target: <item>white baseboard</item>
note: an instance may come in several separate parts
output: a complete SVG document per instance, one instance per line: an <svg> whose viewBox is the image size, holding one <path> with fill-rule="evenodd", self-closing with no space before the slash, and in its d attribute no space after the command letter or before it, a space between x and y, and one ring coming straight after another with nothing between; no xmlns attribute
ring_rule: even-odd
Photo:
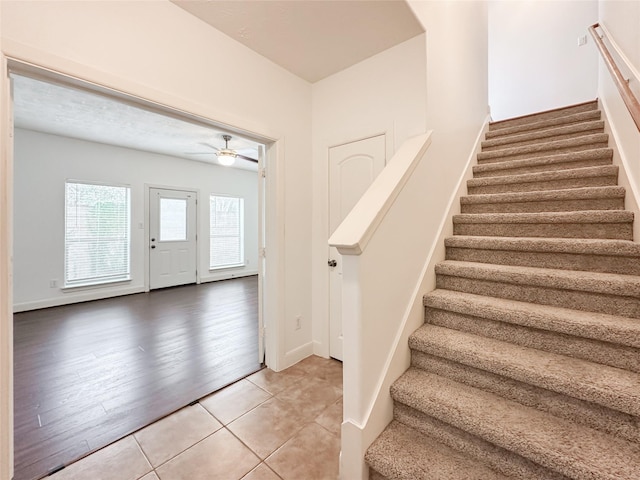
<svg viewBox="0 0 640 480"><path fill-rule="evenodd" d="M330 358L328 346L320 341L315 340L311 343L313 343L313 354L324 358Z"/></svg>
<svg viewBox="0 0 640 480"><path fill-rule="evenodd" d="M252 271L232 272L223 272L215 273L200 277L200 283L206 283L210 282L230 279L235 278L239 278L258 275L258 271L250 270Z"/></svg>
<svg viewBox="0 0 640 480"><path fill-rule="evenodd" d="M133 286L114 289L85 291L80 293L73 293L65 294L64 297L59 297L34 301L29 302L15 303L13 306L13 312L15 313L70 304L121 296L145 292L145 286Z"/></svg>
<svg viewBox="0 0 640 480"><path fill-rule="evenodd" d="M313 355L313 342L309 342L289 351L285 355L284 361L284 365L283 369L285 369L312 355Z"/></svg>

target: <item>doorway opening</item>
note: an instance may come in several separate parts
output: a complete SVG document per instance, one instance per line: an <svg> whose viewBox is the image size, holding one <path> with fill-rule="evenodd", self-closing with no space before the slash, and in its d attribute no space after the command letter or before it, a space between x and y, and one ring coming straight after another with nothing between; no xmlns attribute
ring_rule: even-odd
<svg viewBox="0 0 640 480"><path fill-rule="evenodd" d="M94 329L82 322L80 310L95 306L99 309L86 315L103 326L111 325L124 344L104 349L106 334L94 339L95 351L84 350L85 359L75 355L66 372L81 378L88 373L77 371L95 359L121 352L131 361L136 355L160 361L154 373L165 385L181 375L175 370L176 360L188 357L189 368L202 376L212 376L218 365L239 364L221 348L214 359L202 355L209 350L206 339L220 336L224 329L207 330L212 313L222 318L220 296L233 300L227 322L237 321L245 307L255 316L255 324L241 342L255 344L255 353L247 364L259 366L264 360L263 331L263 304L270 291L263 276L267 225L266 185L262 174L268 159L268 139L247 136L208 122L197 122L174 111L164 111L139 99L112 98L75 79L73 87L63 78L46 74L43 78L15 67L12 76L14 81L15 167L14 235L15 257L14 306L19 318L39 311L54 315L80 307L64 320L49 321L48 328L68 329L62 343ZM64 185L69 179L108 184L123 184L130 190L131 200L127 236L123 241L129 249L129 269L115 280L71 284L67 271L47 272L47 260L35 260L42 246L22 239L32 238L29 228L49 232L43 256L60 259L56 262L65 266L72 247L67 238ZM204 141L180 144L172 134L173 149L157 151L140 144L119 144L106 139L104 126L90 125L97 138L67 135L58 130L72 114L59 115L48 132L41 126L24 123L25 104L18 81L30 88L27 100L39 111L37 121L45 122L46 116L34 89L34 82L42 83L48 95L64 106L60 91L72 91L82 98L76 103L84 108L85 115L90 109L88 96L95 96L100 104L99 117L128 130L119 137L140 142L139 115L154 118L167 129L178 122L190 132L207 131ZM126 367L102 367L102 383L75 384L58 405L38 412L42 402L31 405L32 411L16 411L25 403L20 400L19 376L25 372L16 361L15 384L16 479L34 478L84 455L140 427L119 431L114 439L105 434L102 440L79 440L74 446L62 448L51 436L47 439L55 451L47 459L25 460L33 470L19 468L18 435L22 434L20 419L32 416L39 430L64 419L64 411L82 397L128 383L115 381L126 377ZM215 265L210 259L214 242L211 232L210 197L224 195L244 200L242 258L233 265ZM146 323L158 327L157 316L146 316L132 304L154 307L162 304L161 300L173 299L160 310L159 316L172 312L179 321L150 337L187 338L186 343L176 346L163 357L149 355L159 344L145 343L149 336L135 331ZM233 151L257 157L257 165L240 161L234 170L217 165L213 153L202 154L203 147L212 145L229 131L234 133ZM82 204L80 209L101 213L99 239L81 247L90 250L114 235L108 205ZM90 425L110 411L107 399L98 406L78 409ZM216 390L256 370L233 373L236 377L210 383ZM40 222L33 213L57 205L58 210ZM168 409L147 420L147 424L183 406L166 401ZM35 172L42 182L28 194L25 182L34 180ZM90 268L109 271L111 255L102 255L104 265ZM194 325L210 332L191 337L187 334ZM224 189L243 177L243 188ZM60 197L46 197L48 187L59 192ZM65 383L61 376L50 383L56 388ZM27 166L21 163L26 154L35 160ZM117 116L124 111L133 116L125 120ZM62 232L58 248L52 239ZM190 402L212 391L200 391ZM42 327L31 317L24 322ZM196 308L207 310L200 316L193 313ZM78 217L85 228L90 220ZM21 265L36 265L38 272ZM186 315L175 314L182 306ZM113 315L99 316L112 309ZM21 350L15 347L16 360ZM57 372L64 377L64 367Z"/></svg>

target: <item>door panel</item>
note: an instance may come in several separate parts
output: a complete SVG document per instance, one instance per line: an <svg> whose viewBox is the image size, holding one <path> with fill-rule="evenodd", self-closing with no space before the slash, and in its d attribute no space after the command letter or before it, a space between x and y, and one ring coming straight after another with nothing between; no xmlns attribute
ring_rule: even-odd
<svg viewBox="0 0 640 480"><path fill-rule="evenodd" d="M384 167L386 158L386 149L385 134L374 137L330 148L329 153L329 234L333 233L358 201ZM342 360L342 261L341 256L335 248L329 248L329 258L336 261L336 266L330 266L329 284L330 348L330 356Z"/></svg>
<svg viewBox="0 0 640 480"><path fill-rule="evenodd" d="M149 269L150 289L161 288L192 283L196 282L197 269L196 192L165 189L149 188L149 236L150 240Z"/></svg>

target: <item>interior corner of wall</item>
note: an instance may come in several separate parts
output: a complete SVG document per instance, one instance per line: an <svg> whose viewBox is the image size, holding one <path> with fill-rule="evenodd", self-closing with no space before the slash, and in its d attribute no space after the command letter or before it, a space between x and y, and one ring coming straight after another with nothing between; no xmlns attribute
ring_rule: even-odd
<svg viewBox="0 0 640 480"><path fill-rule="evenodd" d="M284 357L284 365L281 365L280 370L283 370L314 354L314 347L313 342L309 342L302 345L291 350L287 351Z"/></svg>

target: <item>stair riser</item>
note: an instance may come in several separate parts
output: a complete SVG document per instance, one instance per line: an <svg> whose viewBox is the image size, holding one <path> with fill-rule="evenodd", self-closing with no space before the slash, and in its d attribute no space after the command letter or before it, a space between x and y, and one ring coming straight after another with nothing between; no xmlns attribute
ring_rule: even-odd
<svg viewBox="0 0 640 480"><path fill-rule="evenodd" d="M609 186L617 186L617 174L610 175L577 177L536 181L521 183L500 183L485 185L474 185L469 181L467 189L469 195L482 194L510 193L540 191L558 190L575 188Z"/></svg>
<svg viewBox="0 0 640 480"><path fill-rule="evenodd" d="M632 275L640 275L640 259L633 257L606 255L575 254L571 253L503 250L472 248L446 247L446 259L451 260L492 264L573 270Z"/></svg>
<svg viewBox="0 0 640 480"><path fill-rule="evenodd" d="M498 141L492 141L490 140L482 142L481 151L484 152L500 150L505 148L518 147L530 145L542 144L547 142L575 138L585 135L601 133L604 133L604 127L597 127L573 133L561 134L540 138L534 138L527 140L511 138L505 138Z"/></svg>
<svg viewBox="0 0 640 480"><path fill-rule="evenodd" d="M436 287L445 289L487 296L573 309L587 311L619 315L634 318L640 318L640 299L610 294L605 294L553 288L549 288L532 285L524 285L474 278L436 274Z"/></svg>
<svg viewBox="0 0 640 480"><path fill-rule="evenodd" d="M597 102L589 102L586 103L556 110L530 115L524 117L516 118L498 122L490 123L489 127L489 131L497 131L501 129L519 126L540 122L547 120L556 119L578 113L593 111L597 109Z"/></svg>
<svg viewBox="0 0 640 480"><path fill-rule="evenodd" d="M593 199L561 200L553 200L522 202L509 202L474 204L461 204L461 213L525 213L548 212L578 211L593 210L624 210L624 198L595 198Z"/></svg>
<svg viewBox="0 0 640 480"><path fill-rule="evenodd" d="M568 238L585 238L633 240L633 223L609 223L605 224L599 223L590 224L580 223L530 224L518 223L509 224L502 223L455 223L453 229L454 235L489 236L507 237Z"/></svg>
<svg viewBox="0 0 640 480"><path fill-rule="evenodd" d="M640 350L604 342L567 335L562 333L532 328L511 323L500 322L476 316L467 315L438 309L426 308L425 313L426 322L432 324L456 330L463 331L531 348L599 363L640 373Z"/></svg>
<svg viewBox="0 0 640 480"><path fill-rule="evenodd" d="M394 402L394 419L435 439L453 449L464 453L476 459L481 463L485 463L490 467L499 472L510 477L537 480L566 480L565 476L551 471L516 454L436 419L399 402Z"/></svg>
<svg viewBox="0 0 640 480"><path fill-rule="evenodd" d="M636 442L640 441L640 434L637 417L576 398L525 383L500 375L496 375L485 370L465 365L434 355L422 352L412 351L412 366L503 397L530 407L547 412L556 416L581 423L583 425Z"/></svg>
<svg viewBox="0 0 640 480"><path fill-rule="evenodd" d="M531 165L514 168L507 168L499 170L484 171L480 170L478 171L474 168L473 178L482 178L504 176L546 172L550 171L569 170L579 168L593 167L611 165L613 160L610 158L596 158L587 160L564 162L547 163L538 165Z"/></svg>
<svg viewBox="0 0 640 480"><path fill-rule="evenodd" d="M513 160L517 160L533 158L554 154L578 152L599 148L607 148L609 142L595 142L589 144L547 149L533 152L509 154L498 156L489 155L489 158L484 158L481 152L478 157L478 164L497 163Z"/></svg>
<svg viewBox="0 0 640 480"><path fill-rule="evenodd" d="M598 109L586 112L578 113L572 115L568 115L536 123L530 123L518 126L487 131L485 135L487 139L491 139L538 131L545 130L552 128L559 128L586 122L601 120L601 113Z"/></svg>

